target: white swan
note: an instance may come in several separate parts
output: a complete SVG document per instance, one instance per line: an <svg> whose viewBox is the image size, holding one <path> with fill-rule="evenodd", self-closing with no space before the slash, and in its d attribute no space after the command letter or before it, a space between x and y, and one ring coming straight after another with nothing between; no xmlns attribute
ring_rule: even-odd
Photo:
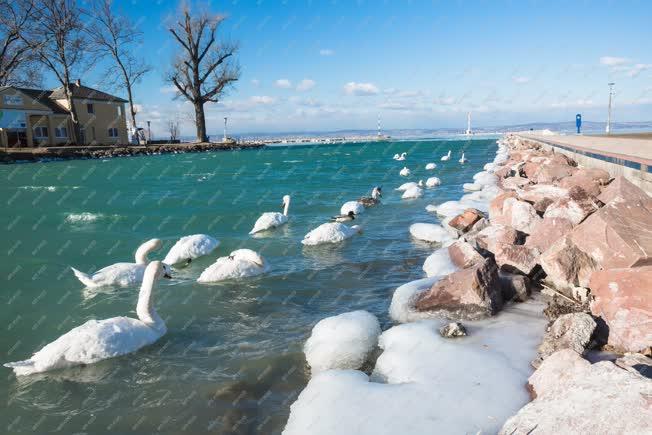
<svg viewBox="0 0 652 435"><path fill-rule="evenodd" d="M446 161L450 160L451 154L451 150L449 150L447 155L443 156L442 156L440 160L442 161Z"/></svg>
<svg viewBox="0 0 652 435"><path fill-rule="evenodd" d="M424 181L422 179L418 181L417 185L420 187L424 187L425 185Z"/></svg>
<svg viewBox="0 0 652 435"><path fill-rule="evenodd" d="M421 197L423 195L423 191L417 184L416 186L412 186L403 192L401 199L412 199Z"/></svg>
<svg viewBox="0 0 652 435"><path fill-rule="evenodd" d="M434 163L428 163L427 165L426 163L425 169L428 170L433 170L438 166Z"/></svg>
<svg viewBox="0 0 652 435"><path fill-rule="evenodd" d="M129 286L139 284L143 279L143 275L146 267L149 262L147 258L149 253L160 248L162 245L161 239L152 239L140 245L135 254L135 263L120 262L103 268L90 275L71 267L72 271L82 284L90 288L115 285L120 286ZM169 269L166 267L165 273L169 273Z"/></svg>
<svg viewBox="0 0 652 435"><path fill-rule="evenodd" d="M404 161L406 158L407 153L405 152L404 152L395 160L400 161Z"/></svg>
<svg viewBox="0 0 652 435"><path fill-rule="evenodd" d="M399 160L397 159L401 156L399 154L395 154L393 157L394 160Z"/></svg>
<svg viewBox="0 0 652 435"><path fill-rule="evenodd" d="M203 234L197 234L180 238L170 250L163 260L164 263L171 266L184 262L189 263L194 259L209 254L219 246L220 242L216 239L210 236Z"/></svg>
<svg viewBox="0 0 652 435"><path fill-rule="evenodd" d="M461 164L468 162L468 159L465 158L465 154L463 151L461 158L459 159L459 163L463 163Z"/></svg>
<svg viewBox="0 0 652 435"><path fill-rule="evenodd" d="M426 187L433 187L437 186L441 184L441 180L437 177L431 177L426 180Z"/></svg>
<svg viewBox="0 0 652 435"><path fill-rule="evenodd" d="M400 172L399 174L402 176L409 176L411 173L410 169L409 169L406 167L404 167Z"/></svg>
<svg viewBox="0 0 652 435"><path fill-rule="evenodd" d="M290 195L285 195L282 201L283 213L275 212L266 212L261 215L255 223L253 228L248 234L254 234L263 231L272 229L285 224L288 222L288 213L290 202Z"/></svg>
<svg viewBox="0 0 652 435"><path fill-rule="evenodd" d="M201 283L216 282L229 279L235 279L256 276L265 273L269 268L267 263L264 258L254 251L249 249L240 249L231 252L229 256L218 258L215 263L204 270L200 275L197 281Z"/></svg>
<svg viewBox="0 0 652 435"><path fill-rule="evenodd" d="M341 206L340 213L342 215L347 215L351 212L353 212L356 216L365 212L365 208L363 204L357 201L348 201Z"/></svg>
<svg viewBox="0 0 652 435"><path fill-rule="evenodd" d="M316 245L324 243L339 243L361 232L362 228L358 225L354 225L349 227L341 223L333 222L323 224L307 233L301 243L305 245Z"/></svg>
<svg viewBox="0 0 652 435"><path fill-rule="evenodd" d="M33 354L31 358L23 361L7 363L3 365L13 369L16 375L26 375L80 365L92 364L102 360L134 352L143 347L153 343L165 334L167 330L166 326L153 307L152 292L154 284L161 276L165 276L163 264L158 261L153 261L146 267L136 309L138 319L127 317L118 317L102 320L90 320L66 333Z"/></svg>

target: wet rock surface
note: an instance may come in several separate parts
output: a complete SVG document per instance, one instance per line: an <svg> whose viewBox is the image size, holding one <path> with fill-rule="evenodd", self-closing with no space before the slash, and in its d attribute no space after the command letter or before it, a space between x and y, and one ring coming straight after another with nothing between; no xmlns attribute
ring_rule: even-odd
<svg viewBox="0 0 652 435"><path fill-rule="evenodd" d="M597 324L591 315L584 313L572 313L570 314L565 314L556 319L544 336L543 340L538 349L538 353L537 357L532 363L533 367L537 368L542 364L543 360L555 352L562 349L571 349L582 356L590 345L592 336L596 328Z"/></svg>

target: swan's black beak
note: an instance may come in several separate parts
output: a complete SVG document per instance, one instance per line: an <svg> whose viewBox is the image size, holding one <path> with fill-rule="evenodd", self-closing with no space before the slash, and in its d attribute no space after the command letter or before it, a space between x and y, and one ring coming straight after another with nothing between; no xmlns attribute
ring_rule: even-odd
<svg viewBox="0 0 652 435"><path fill-rule="evenodd" d="M167 279L171 279L173 277L170 274L166 273L164 273L163 277Z"/></svg>

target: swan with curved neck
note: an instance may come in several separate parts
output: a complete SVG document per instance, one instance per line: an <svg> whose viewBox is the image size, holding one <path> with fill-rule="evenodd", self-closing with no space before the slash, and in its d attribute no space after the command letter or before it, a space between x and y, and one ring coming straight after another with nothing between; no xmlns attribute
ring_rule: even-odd
<svg viewBox="0 0 652 435"><path fill-rule="evenodd" d="M407 153L405 152L403 152L396 160L400 161L404 161L406 158Z"/></svg>
<svg viewBox="0 0 652 435"><path fill-rule="evenodd" d="M251 235L276 228L287 223L289 218L288 214L291 198L289 195L284 195L282 201L283 213L273 212L265 212L258 218L249 234Z"/></svg>
<svg viewBox="0 0 652 435"><path fill-rule="evenodd" d="M465 154L463 151L461 158L459 159L459 163L464 163L468 162L468 159L465 158Z"/></svg>
<svg viewBox="0 0 652 435"><path fill-rule="evenodd" d="M447 155L441 157L441 161L448 161L450 159L451 155L451 150L449 150Z"/></svg>
<svg viewBox="0 0 652 435"><path fill-rule="evenodd" d="M145 268L149 263L148 255L152 252L161 248L162 244L161 239L152 239L140 245L135 254L135 263L116 263L101 269L92 274L86 274L72 267L72 271L82 284L90 288L106 286L129 286L139 284L143 279ZM170 272L166 266L166 273Z"/></svg>
<svg viewBox="0 0 652 435"><path fill-rule="evenodd" d="M138 319L127 317L117 317L101 320L90 320L61 336L54 341L46 345L26 360L8 363L3 366L13 369L16 375L26 375L71 367L79 365L85 365L134 352L145 346L155 342L167 332L166 324L159 316L153 306L153 299L152 294L155 283L162 277L168 277L162 263L158 261L152 261L146 268L138 299L137 310Z"/></svg>

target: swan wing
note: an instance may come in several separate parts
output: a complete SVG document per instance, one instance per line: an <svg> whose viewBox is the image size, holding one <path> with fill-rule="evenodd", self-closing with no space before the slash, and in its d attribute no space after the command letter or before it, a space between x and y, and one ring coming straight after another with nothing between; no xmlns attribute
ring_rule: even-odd
<svg viewBox="0 0 652 435"><path fill-rule="evenodd" d="M267 266L261 266L247 259L239 258L219 257L217 261L202 272L197 281L205 283L255 276L263 273L267 270Z"/></svg>
<svg viewBox="0 0 652 435"><path fill-rule="evenodd" d="M253 234L280 226L288 222L288 217L281 213L275 212L264 212L258 219L255 223L253 228L249 234Z"/></svg>
<svg viewBox="0 0 652 435"><path fill-rule="evenodd" d="M190 259L194 259L209 254L218 247L220 242L216 239L210 236L202 234L193 235L182 237L170 250L162 262L169 265L177 264Z"/></svg>
<svg viewBox="0 0 652 435"><path fill-rule="evenodd" d="M341 223L333 222L323 224L309 232L302 241L302 244L307 245L315 245L323 243L338 243L352 236L357 233L357 231Z"/></svg>

